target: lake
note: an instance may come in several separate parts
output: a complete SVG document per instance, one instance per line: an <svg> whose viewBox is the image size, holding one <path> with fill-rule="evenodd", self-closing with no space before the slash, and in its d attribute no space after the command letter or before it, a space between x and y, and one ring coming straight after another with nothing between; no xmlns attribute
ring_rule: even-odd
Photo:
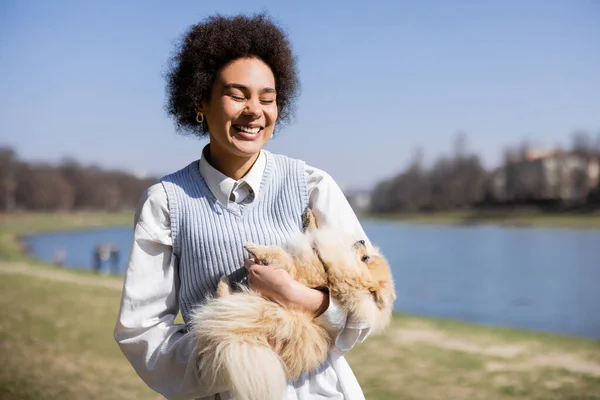
<svg viewBox="0 0 600 400"><path fill-rule="evenodd" d="M444 317L484 324L505 326L596 338L600 338L600 231L559 229L513 228L486 226L456 227L424 226L376 221L363 221L363 226L371 241L379 246L392 265L398 298L395 303L396 311L425 316ZM31 256L50 262L54 260L57 249L64 248L65 266L86 269L92 269L94 248L101 243L112 243L120 248L120 257L116 265L116 271L122 274L125 269L132 238L132 228L118 228L41 234L25 237Z"/></svg>

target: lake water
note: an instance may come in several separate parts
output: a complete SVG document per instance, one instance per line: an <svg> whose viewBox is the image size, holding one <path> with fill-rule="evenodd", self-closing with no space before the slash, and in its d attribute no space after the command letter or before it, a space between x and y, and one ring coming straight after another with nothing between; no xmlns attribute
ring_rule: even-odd
<svg viewBox="0 0 600 400"><path fill-rule="evenodd" d="M465 321L600 338L600 231L578 230L489 227L445 227L409 225L374 221L363 221L363 226L371 241L380 247L392 265L398 297L394 309L407 313L426 316L447 317ZM52 262L57 248L66 249L65 265L77 268L92 269L94 247L100 243L113 243L122 250L117 272L124 273L132 237L132 230L120 228L34 235L26 238L32 256Z"/></svg>

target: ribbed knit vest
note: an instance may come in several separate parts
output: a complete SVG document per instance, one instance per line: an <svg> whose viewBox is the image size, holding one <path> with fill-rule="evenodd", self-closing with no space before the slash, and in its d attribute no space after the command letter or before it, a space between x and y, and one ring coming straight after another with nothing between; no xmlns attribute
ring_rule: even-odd
<svg viewBox="0 0 600 400"><path fill-rule="evenodd" d="M283 245L291 236L300 231L302 225L301 216L308 205L308 199L304 162L265 151L266 165L259 192L255 199L248 199L239 204L231 203L227 209L218 202L200 173L198 161L194 161L186 167L161 179L167 195L170 214L173 249L179 277L179 302L184 322L188 323L191 309L205 299L207 295L215 293L219 279L225 274L234 282L245 282L247 274L242 265L248 254L242 245L247 242L265 245Z"/></svg>

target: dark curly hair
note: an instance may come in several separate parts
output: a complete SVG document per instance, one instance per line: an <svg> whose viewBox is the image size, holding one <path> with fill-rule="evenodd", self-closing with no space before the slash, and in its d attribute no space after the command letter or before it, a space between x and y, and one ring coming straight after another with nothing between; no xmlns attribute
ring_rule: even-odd
<svg viewBox="0 0 600 400"><path fill-rule="evenodd" d="M299 84L295 57L292 52L290 43L283 31L264 14L259 14L252 16L240 15L229 17L219 15L213 16L191 27L184 35L176 49L166 75L168 100L166 107L168 114L174 118L179 133L191 133L201 137L206 135L208 128L205 123L199 124L196 120L196 106L202 101L208 100L218 72L230 62L240 58L255 57L266 63L274 73L277 95L276 100L279 115L278 120L282 122L289 122L293 117Z"/></svg>

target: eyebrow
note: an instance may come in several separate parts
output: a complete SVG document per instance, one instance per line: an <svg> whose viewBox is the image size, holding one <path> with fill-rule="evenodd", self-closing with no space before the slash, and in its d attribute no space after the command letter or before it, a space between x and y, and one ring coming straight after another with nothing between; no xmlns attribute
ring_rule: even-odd
<svg viewBox="0 0 600 400"><path fill-rule="evenodd" d="M248 90L248 87L244 85L236 83L232 83L224 85L224 89L231 89ZM261 90L261 93L276 93L276 91L274 88L266 87Z"/></svg>

